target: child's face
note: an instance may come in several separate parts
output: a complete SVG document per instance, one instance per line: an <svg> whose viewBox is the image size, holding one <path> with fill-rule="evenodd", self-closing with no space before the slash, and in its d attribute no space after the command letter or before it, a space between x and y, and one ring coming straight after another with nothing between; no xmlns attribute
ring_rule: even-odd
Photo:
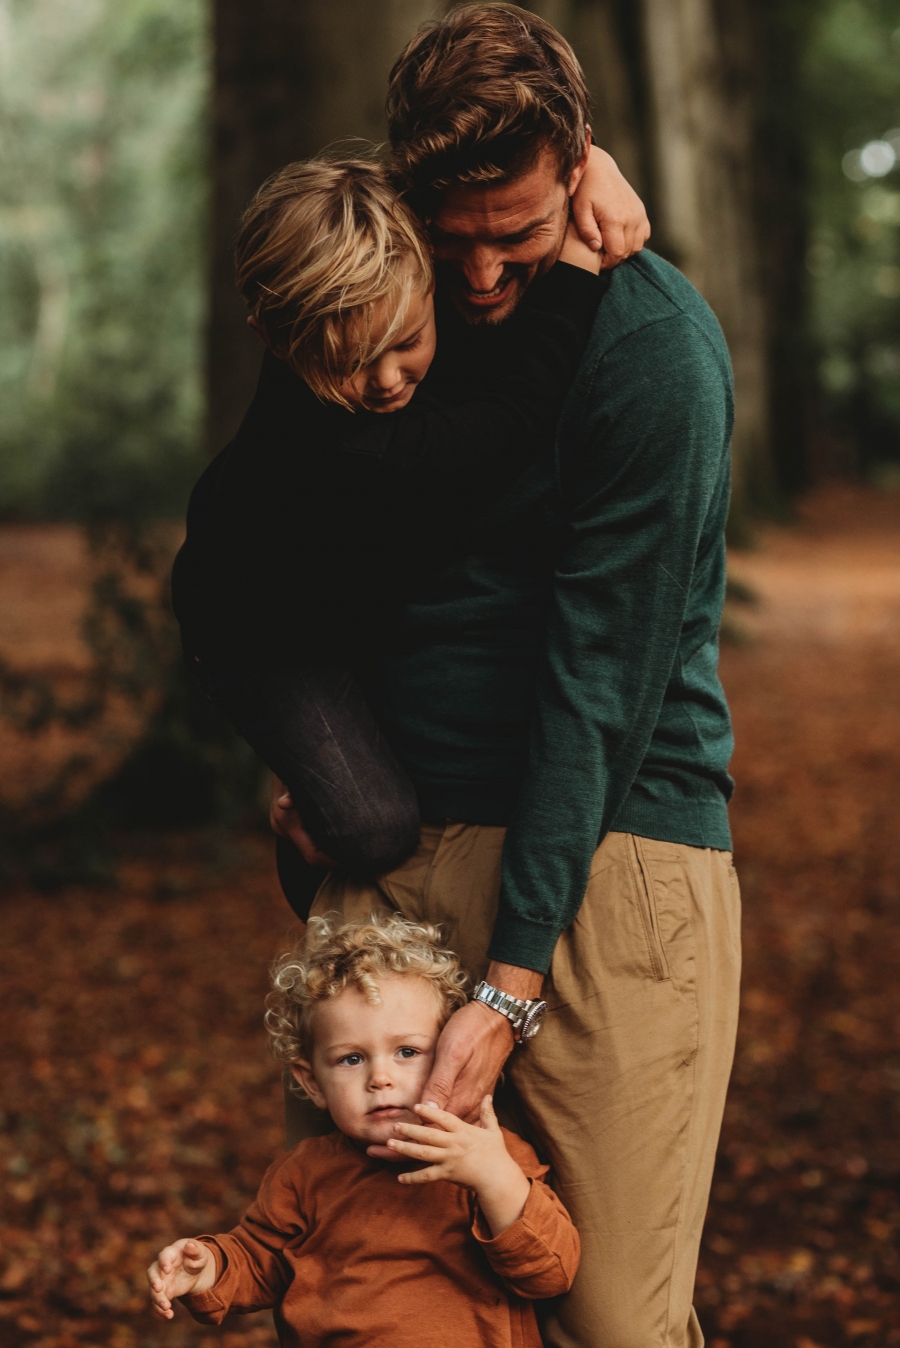
<svg viewBox="0 0 900 1348"><path fill-rule="evenodd" d="M433 297L431 293L424 295L414 292L410 299L405 322L393 345L381 353L375 361L359 370L355 376L344 384L341 391L352 405L376 412L394 412L405 406L411 399L419 382L423 379L434 357L436 342ZM379 329L383 332L394 315L382 309L376 313L372 336L376 346L379 339Z"/></svg>
<svg viewBox="0 0 900 1348"><path fill-rule="evenodd" d="M329 1110L337 1128L346 1135L366 1144L387 1142L397 1122L420 1122L411 1107L422 1100L422 1092L431 1071L440 1030L438 999L429 981L413 975L390 976L379 980L381 1003L371 1004L354 985L314 1006L312 1021L313 1046L312 1062L293 1063L292 1073L316 1105Z"/></svg>

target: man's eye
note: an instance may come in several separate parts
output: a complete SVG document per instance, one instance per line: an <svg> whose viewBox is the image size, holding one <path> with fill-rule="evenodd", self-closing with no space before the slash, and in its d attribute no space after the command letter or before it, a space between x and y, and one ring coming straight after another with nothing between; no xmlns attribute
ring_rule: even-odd
<svg viewBox="0 0 900 1348"><path fill-rule="evenodd" d="M399 1056L402 1058L412 1058L420 1055L420 1050L410 1046L404 1046L399 1051Z"/></svg>
<svg viewBox="0 0 900 1348"><path fill-rule="evenodd" d="M357 1066L363 1061L362 1054L354 1053L346 1055L339 1060L339 1065Z"/></svg>

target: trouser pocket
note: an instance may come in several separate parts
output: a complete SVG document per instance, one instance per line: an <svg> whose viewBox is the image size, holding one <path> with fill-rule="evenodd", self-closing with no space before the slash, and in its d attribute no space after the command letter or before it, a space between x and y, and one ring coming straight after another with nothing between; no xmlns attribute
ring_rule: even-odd
<svg viewBox="0 0 900 1348"><path fill-rule="evenodd" d="M634 886L636 902L642 918L646 940L650 965L654 978L661 982L671 978L665 948L661 937L658 910L652 875L644 851L641 838L635 835L628 835L628 855Z"/></svg>

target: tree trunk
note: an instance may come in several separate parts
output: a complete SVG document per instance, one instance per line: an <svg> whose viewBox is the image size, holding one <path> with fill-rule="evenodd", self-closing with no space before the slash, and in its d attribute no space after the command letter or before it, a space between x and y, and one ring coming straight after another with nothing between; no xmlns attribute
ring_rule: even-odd
<svg viewBox="0 0 900 1348"><path fill-rule="evenodd" d="M811 475L816 369L809 329L809 274L805 265L810 237L808 148L801 68L814 25L821 17L821 0L756 0L753 11L759 80L757 94L757 139L755 161L755 190L761 262L766 298L770 379L772 453L780 488L789 495L807 484Z"/></svg>
<svg viewBox="0 0 900 1348"><path fill-rule="evenodd" d="M240 216L256 189L273 172L290 161L308 157L343 137L380 141L385 133L383 109L389 71L396 55L421 23L443 11L444 5L425 0L282 0L215 0L215 77L211 303L209 349L209 447L216 453L233 434L253 394L260 361L260 346L246 330L244 307L234 288L232 251Z"/></svg>
<svg viewBox="0 0 900 1348"><path fill-rule="evenodd" d="M650 245L674 262L702 292L722 323L735 370L736 420L734 437L735 513L739 519L753 502L772 495L766 316L759 255L754 175L756 92L753 61L759 46L751 27L747 0L642 0L636 8L627 0L537 0L528 7L555 25L571 41L585 71L594 106L595 140L610 152L647 203L654 232Z"/></svg>
<svg viewBox="0 0 900 1348"><path fill-rule="evenodd" d="M710 0L642 0L647 75L655 168L657 217L653 224L664 250L705 296L721 322L730 350L735 373L734 510L739 522L754 500L771 493L773 478L769 439L769 406L764 297L759 262L753 180L754 144L754 105L751 79L752 43L745 27L744 0L723 4L720 24Z"/></svg>
<svg viewBox="0 0 900 1348"><path fill-rule="evenodd" d="M619 18L620 0L535 0L524 7L551 23L572 45L582 65L592 102L592 128L594 141L614 157L625 176L640 194L645 195L648 187L641 132L642 123L636 98L634 73L629 64L623 44Z"/></svg>

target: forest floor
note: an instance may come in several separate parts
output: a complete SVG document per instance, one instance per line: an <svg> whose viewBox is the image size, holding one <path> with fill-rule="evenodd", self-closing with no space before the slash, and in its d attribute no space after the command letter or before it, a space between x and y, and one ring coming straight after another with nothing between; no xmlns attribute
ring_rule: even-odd
<svg viewBox="0 0 900 1348"><path fill-rule="evenodd" d="M733 706L737 738L734 830L745 908L745 976L738 1052L698 1277L697 1305L711 1348L837 1348L900 1343L900 820L900 497L841 487L810 497L793 527L766 529L756 550L733 555L733 574L757 595L734 613L745 640L723 651L723 677ZM292 921L273 880L271 844L260 836L238 837L228 849L201 833L122 838L116 887L7 892L0 900L2 1057L0 1348L268 1348L276 1342L268 1316L235 1318L218 1331L193 1324L184 1313L165 1326L146 1312L143 1271L160 1245L174 1236L232 1226L282 1142L280 1079L266 1052L260 1017L267 963L289 937Z"/></svg>

